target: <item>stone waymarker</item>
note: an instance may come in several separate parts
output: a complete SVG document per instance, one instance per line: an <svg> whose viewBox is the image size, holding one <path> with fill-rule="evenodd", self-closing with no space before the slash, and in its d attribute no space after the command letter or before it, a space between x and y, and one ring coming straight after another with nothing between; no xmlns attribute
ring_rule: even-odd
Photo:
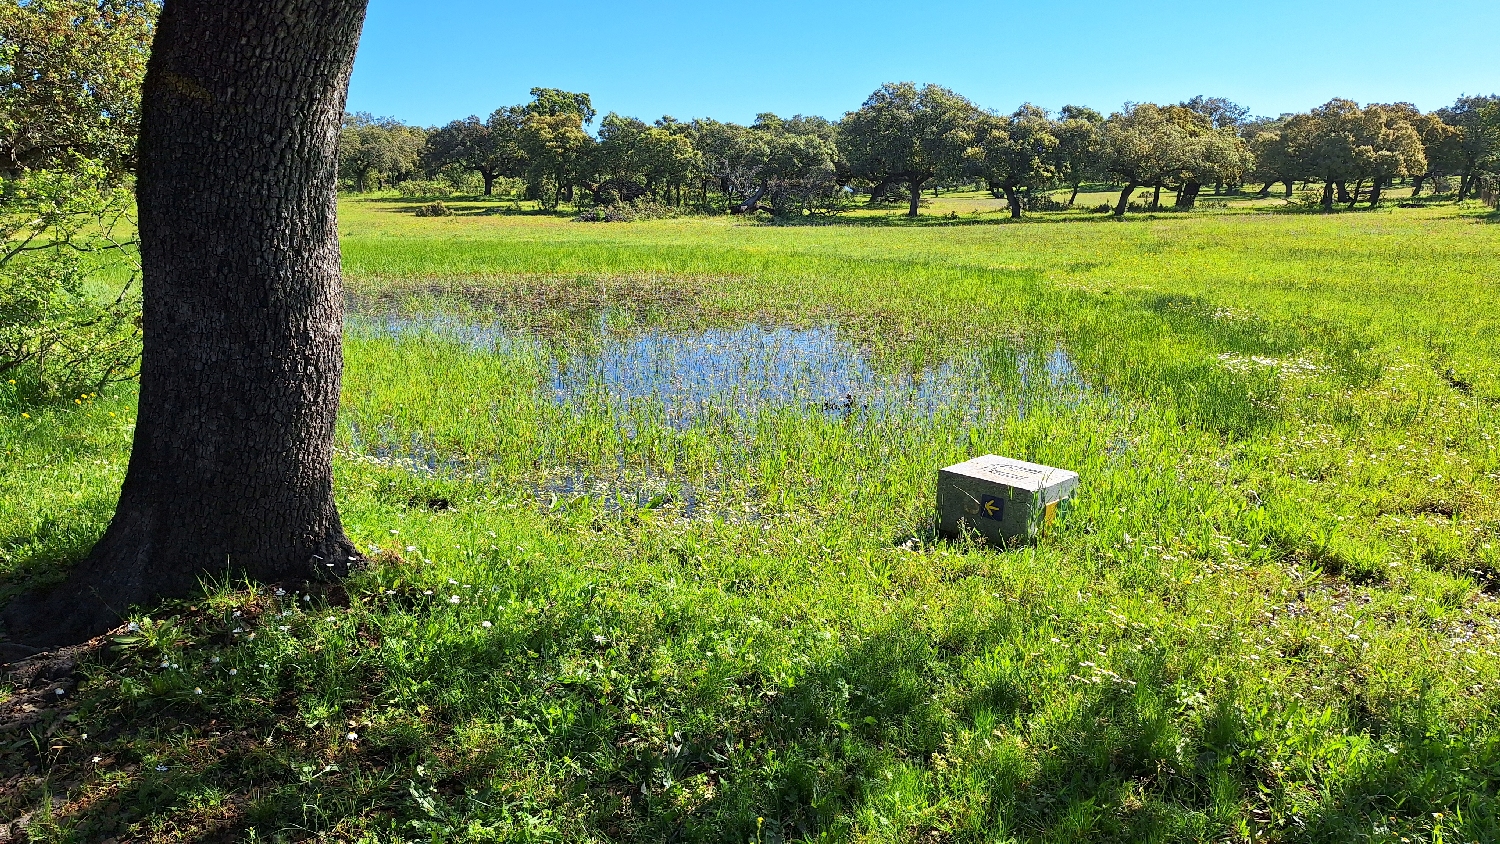
<svg viewBox="0 0 1500 844"><path fill-rule="evenodd" d="M1079 474L1071 471L993 455L985 455L939 470L937 489L940 532L952 536L959 536L967 529L977 533L992 544L1001 545L1008 539L1034 537L1055 519L1058 510L1080 484Z"/></svg>

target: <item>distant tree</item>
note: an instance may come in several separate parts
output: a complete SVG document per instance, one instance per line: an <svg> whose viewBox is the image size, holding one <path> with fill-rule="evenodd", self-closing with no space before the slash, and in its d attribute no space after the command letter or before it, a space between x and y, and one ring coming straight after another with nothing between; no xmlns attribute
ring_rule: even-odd
<svg viewBox="0 0 1500 844"><path fill-rule="evenodd" d="M1285 130L1291 137L1290 143L1296 148L1305 176L1323 180L1322 206L1331 211L1335 197L1352 204L1357 201L1365 183L1371 184L1371 204L1378 204L1383 189L1393 179L1425 171L1427 165L1420 137L1412 122L1419 112L1408 104L1360 106L1352 100L1335 99L1305 114L1295 115L1288 119ZM1358 181L1351 194L1344 186L1351 181Z"/></svg>
<svg viewBox="0 0 1500 844"><path fill-rule="evenodd" d="M1285 131L1290 135L1289 142L1298 152L1299 166L1305 177L1320 180L1323 184L1322 207L1331 211L1336 195L1336 187L1355 177L1360 167L1362 126L1363 116L1357 102L1345 99L1335 99L1307 113L1293 115L1286 123Z"/></svg>
<svg viewBox="0 0 1500 844"><path fill-rule="evenodd" d="M1428 181L1458 174L1464 169L1462 142L1462 132L1456 127L1444 122L1439 114L1435 113L1418 114L1412 122L1421 140L1428 168L1423 172L1413 174L1413 197L1419 196Z"/></svg>
<svg viewBox="0 0 1500 844"><path fill-rule="evenodd" d="M1200 95L1181 103L1182 106L1209 119L1211 127L1215 129L1236 129L1242 126L1248 118L1249 109L1221 97L1207 97Z"/></svg>
<svg viewBox="0 0 1500 844"><path fill-rule="evenodd" d="M611 113L602 120L597 143L592 149L593 159L590 169L598 181L580 183L590 190L596 203L606 203L615 199L630 200L647 194L664 196L669 202L680 202L680 189L699 169L701 157L695 147L686 126L668 118L653 127L640 120Z"/></svg>
<svg viewBox="0 0 1500 844"><path fill-rule="evenodd" d="M1492 94L1487 96L1465 96L1458 99L1453 106L1439 110L1438 114L1444 121L1459 131L1458 148L1455 158L1458 165L1457 174L1461 179L1458 197L1460 201L1466 199L1482 175L1500 170L1500 96Z"/></svg>
<svg viewBox="0 0 1500 844"><path fill-rule="evenodd" d="M576 93L553 88L534 87L530 92L532 99L524 108L527 114L548 117L556 117L565 115L576 116L582 125L591 125L597 114L591 103L590 95L586 93Z"/></svg>
<svg viewBox="0 0 1500 844"><path fill-rule="evenodd" d="M478 173L483 180L485 196L493 195L493 184L499 177L518 175L528 162L521 144L522 125L526 114L514 106L495 110L487 121L482 121L476 116L454 121L430 133L422 158L422 165L432 173L449 166Z"/></svg>
<svg viewBox="0 0 1500 844"><path fill-rule="evenodd" d="M1022 218L1023 208L1020 193L1021 189L1034 189L1054 180L1057 174L1054 164L1058 143L1053 124L1046 112L1027 103L1010 115L1002 116L975 112L969 132L969 146L964 153L973 173L985 181L991 191L1006 198L1011 218Z"/></svg>
<svg viewBox="0 0 1500 844"><path fill-rule="evenodd" d="M842 186L839 175L838 151L826 120L797 117L785 119L764 112L751 127L718 123L709 139L712 148L705 156L726 195L731 198L730 210L736 214L760 210L782 217L838 210Z"/></svg>
<svg viewBox="0 0 1500 844"><path fill-rule="evenodd" d="M1207 97L1200 95L1179 104L1183 107L1208 119L1211 128L1217 130L1230 130L1237 133L1247 122L1249 115L1249 109L1223 97ZM1222 176L1214 176L1215 193L1222 193L1224 186ZM1228 152L1231 145L1227 140L1221 139L1216 142L1222 152ZM1190 207L1197 194L1195 190L1189 194L1185 207ZM1184 207L1183 196L1179 194L1178 207Z"/></svg>
<svg viewBox="0 0 1500 844"><path fill-rule="evenodd" d="M595 178L583 184L590 192L596 204L612 204L617 201L630 201L647 194L643 138L650 127L641 120L612 113L602 118L596 144L592 149L593 159L589 167Z"/></svg>
<svg viewBox="0 0 1500 844"><path fill-rule="evenodd" d="M362 192L368 191L370 175L377 173L394 180L400 180L417 169L427 142L426 132L422 128L406 125L393 118L376 118L367 113L346 114L339 137L339 170L341 175L352 179L356 190Z"/></svg>
<svg viewBox="0 0 1500 844"><path fill-rule="evenodd" d="M1284 115L1280 118L1258 120L1242 127L1241 134L1245 138L1252 163L1248 177L1264 183L1259 195L1267 196L1275 183L1284 183L1284 197L1292 197L1295 182L1302 172L1300 154L1293 144L1294 135L1286 129L1289 115Z"/></svg>
<svg viewBox="0 0 1500 844"><path fill-rule="evenodd" d="M530 162L529 179L533 189L546 207L556 209L574 185L588 182L590 174L582 172L580 165L585 163L595 141L583 130L581 121L577 115L563 114L553 116L527 114L520 135L521 147ZM545 185L550 180L552 187L551 197L547 196Z"/></svg>
<svg viewBox="0 0 1500 844"><path fill-rule="evenodd" d="M1361 111L1363 116L1359 165L1356 174L1361 182L1368 181L1370 185L1369 205L1373 208L1379 204L1383 189L1394 180L1426 172L1428 165L1421 137L1416 127L1422 117L1421 112L1409 103L1371 104ZM1360 192L1357 188L1353 199L1357 200Z"/></svg>
<svg viewBox="0 0 1500 844"><path fill-rule="evenodd" d="M1102 144L1106 169L1126 182L1113 212L1116 217L1124 217L1134 191L1143 185L1157 188L1158 196L1153 205L1159 204L1159 191L1165 181L1181 170L1185 159L1188 136L1180 121L1174 119L1167 109L1153 103L1127 104L1125 109L1112 115L1103 125Z"/></svg>
<svg viewBox="0 0 1500 844"><path fill-rule="evenodd" d="M660 191L662 196L673 204L681 204L681 188L691 177L698 167L700 157L689 136L669 129L654 126L646 130L641 140L641 154L647 191L654 194Z"/></svg>
<svg viewBox="0 0 1500 844"><path fill-rule="evenodd" d="M709 190L714 187L728 200L731 188L726 175L729 169L729 161L738 145L740 134L747 131L746 127L737 124L721 122L710 118L699 118L688 125L687 132L700 156L697 169L694 175L700 187L700 202L706 207L709 201Z"/></svg>
<svg viewBox="0 0 1500 844"><path fill-rule="evenodd" d="M1053 167L1061 180L1072 189L1067 205L1072 206L1084 181L1102 176L1104 172L1101 141L1101 128L1105 119L1100 113L1090 108L1068 105L1060 111L1058 120L1052 130L1058 142L1054 152Z"/></svg>
<svg viewBox="0 0 1500 844"><path fill-rule="evenodd" d="M571 199L574 186L590 183L594 174L586 172L593 162L595 139L582 129L597 116L588 94L539 87L531 89L532 101L523 107L518 143L530 162L527 174L531 192L546 206L555 209L565 197ZM553 187L551 197L546 196L545 184L550 181Z"/></svg>
<svg viewBox="0 0 1500 844"><path fill-rule="evenodd" d="M54 167L76 157L97 161L115 174L135 170L141 88L160 4L154 0L0 0L0 175L14 175L22 170Z"/></svg>
<svg viewBox="0 0 1500 844"><path fill-rule="evenodd" d="M1212 118L1202 112L1183 106L1170 106L1163 109L1180 134L1176 170L1167 181L1178 190L1175 205L1179 210L1192 210L1204 184L1239 184L1252 164L1251 152L1234 124L1216 125Z"/></svg>
<svg viewBox="0 0 1500 844"><path fill-rule="evenodd" d="M910 188L910 216L917 217L922 185L939 174L961 174L964 164L964 128L977 110L968 100L948 89L929 84L919 88L911 83L888 83L872 94L859 110L846 114L839 128L839 138L853 174L873 181L872 198L880 196L887 184L904 181Z"/></svg>

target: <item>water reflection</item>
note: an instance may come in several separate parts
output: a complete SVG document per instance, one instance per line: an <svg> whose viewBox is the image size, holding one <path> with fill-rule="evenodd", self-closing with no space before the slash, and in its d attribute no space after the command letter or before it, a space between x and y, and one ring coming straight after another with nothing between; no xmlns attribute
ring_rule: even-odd
<svg viewBox="0 0 1500 844"><path fill-rule="evenodd" d="M351 320L350 333L394 337L425 336L456 342L474 350L504 354L523 346L540 347L549 361L548 387L555 403L577 411L600 406L620 412L645 409L654 420L676 430L784 408L846 416L926 416L958 410L966 417L995 399L996 385L1024 408L1032 393L1083 392L1087 387L1062 347L1026 350L1009 340L986 343L972 353L931 366L916 368L876 368L866 350L829 326L798 328L755 324L687 333L655 329L631 332L610 331L604 324L585 342L567 343L516 333L496 324L477 323L446 315L418 317L392 316Z"/></svg>

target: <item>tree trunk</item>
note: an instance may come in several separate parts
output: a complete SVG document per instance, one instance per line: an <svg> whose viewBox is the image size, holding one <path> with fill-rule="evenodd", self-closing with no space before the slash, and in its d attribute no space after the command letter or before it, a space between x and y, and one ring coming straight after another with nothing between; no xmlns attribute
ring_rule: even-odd
<svg viewBox="0 0 1500 844"><path fill-rule="evenodd" d="M12 641L38 646L68 644L109 629L131 605L191 593L204 577L283 581L344 574L358 555L344 533L332 495L332 455L341 376L342 296L336 218L336 147L349 76L365 12L365 0L265 0L253 3L168 0L160 19L144 85L138 190L144 318L138 419L129 464L114 519L101 540L61 587L14 601L4 612Z"/></svg>
<svg viewBox="0 0 1500 844"><path fill-rule="evenodd" d="M488 197L493 195L493 185L496 179L497 174L485 171L481 171L484 187L484 196Z"/></svg>
<svg viewBox="0 0 1500 844"><path fill-rule="evenodd" d="M1346 182L1342 180L1336 180L1334 183L1337 193L1337 198L1339 202L1349 202L1351 201Z"/></svg>
<svg viewBox="0 0 1500 844"><path fill-rule="evenodd" d="M1080 189L1080 185L1073 185L1071 194L1067 204L1069 208L1073 207Z"/></svg>
<svg viewBox="0 0 1500 844"><path fill-rule="evenodd" d="M1424 184L1426 178L1425 175L1419 175L1412 178L1413 189L1411 195L1412 199L1418 197Z"/></svg>
<svg viewBox="0 0 1500 844"><path fill-rule="evenodd" d="M1353 192L1340 200L1348 202L1348 207L1352 209L1357 202L1361 193L1362 193L1365 180L1362 178L1357 181Z"/></svg>
<svg viewBox="0 0 1500 844"><path fill-rule="evenodd" d="M1288 179L1284 182L1285 186L1284 195L1286 199L1290 199L1293 197L1294 185L1294 179Z"/></svg>
<svg viewBox="0 0 1500 844"><path fill-rule="evenodd" d="M890 183L890 179L882 179L873 186L870 193L870 202L874 203L880 200L884 195Z"/></svg>
<svg viewBox="0 0 1500 844"><path fill-rule="evenodd" d="M1180 210L1192 210L1195 206L1196 198L1201 191L1202 184L1195 182L1187 182L1179 192L1176 200L1175 207Z"/></svg>
<svg viewBox="0 0 1500 844"><path fill-rule="evenodd" d="M732 208L732 213L737 214L741 214L748 213L755 210L759 201L767 192L769 188L769 184L763 184L744 202Z"/></svg>
<svg viewBox="0 0 1500 844"><path fill-rule="evenodd" d="M1009 206L1011 219L1018 219L1022 218L1023 212L1021 200L1019 194L1015 188L1010 186L1002 186Z"/></svg>
<svg viewBox="0 0 1500 844"><path fill-rule="evenodd" d="M1324 188L1321 200L1321 206L1324 211L1332 211L1335 194L1335 186L1332 180L1324 182Z"/></svg>
<svg viewBox="0 0 1500 844"><path fill-rule="evenodd" d="M1154 184L1153 196L1151 204L1151 210L1154 211L1158 210L1160 206L1160 196L1162 188L1162 183L1159 181Z"/></svg>
<svg viewBox="0 0 1500 844"><path fill-rule="evenodd" d="M1473 177L1468 174L1461 175L1459 191L1457 197L1457 201L1463 202L1467 197L1472 187L1473 181Z"/></svg>
<svg viewBox="0 0 1500 844"><path fill-rule="evenodd" d="M921 185L927 178L914 176L910 178L910 199L908 216L914 218L919 215L919 209L921 194Z"/></svg>
<svg viewBox="0 0 1500 844"><path fill-rule="evenodd" d="M1121 193L1119 199L1114 211L1113 216L1123 218L1127 212L1129 202L1134 192L1138 187L1137 183L1129 181Z"/></svg>
<svg viewBox="0 0 1500 844"><path fill-rule="evenodd" d="M1369 199L1369 207L1373 208L1377 207L1381 199L1382 187L1383 178L1377 177L1372 181Z"/></svg>
<svg viewBox="0 0 1500 844"><path fill-rule="evenodd" d="M1262 189L1258 192L1258 196L1263 197L1267 197L1269 194L1272 187L1275 183L1274 179L1265 183Z"/></svg>

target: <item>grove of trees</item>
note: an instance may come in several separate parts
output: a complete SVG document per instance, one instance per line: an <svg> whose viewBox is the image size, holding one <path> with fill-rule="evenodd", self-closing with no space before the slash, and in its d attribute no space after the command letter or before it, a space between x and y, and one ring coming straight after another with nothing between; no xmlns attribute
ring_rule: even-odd
<svg viewBox="0 0 1500 844"><path fill-rule="evenodd" d="M1396 181L1466 199L1500 176L1500 96L1462 96L1453 106L1426 113L1406 103L1364 105L1339 98L1306 112L1259 119L1228 99L1198 96L1177 104L1129 103L1108 116L1087 107L1067 105L1055 114L1028 103L1007 114L983 108L948 88L902 82L885 84L839 120L763 113L750 126L702 118L686 122L666 116L652 123L610 112L599 121L589 95L537 87L530 101L427 130L364 114L347 115L339 148L342 185L358 192L415 179L418 186L443 183L493 195L499 182L553 210L566 201L597 206L646 202L736 213L762 211L781 217L838 212L860 195L872 202L900 202L916 217L924 191L978 185L1005 200L1012 218L1049 203L1072 207L1084 183L1106 183L1120 193L1108 210L1123 217L1140 190L1149 190L1144 207L1158 210L1167 191L1176 210L1192 210L1206 188L1216 193L1257 185L1264 196L1279 184L1288 198L1298 183L1317 187L1323 208L1364 201L1375 207ZM1050 198L1055 191L1067 191L1065 203Z"/></svg>

